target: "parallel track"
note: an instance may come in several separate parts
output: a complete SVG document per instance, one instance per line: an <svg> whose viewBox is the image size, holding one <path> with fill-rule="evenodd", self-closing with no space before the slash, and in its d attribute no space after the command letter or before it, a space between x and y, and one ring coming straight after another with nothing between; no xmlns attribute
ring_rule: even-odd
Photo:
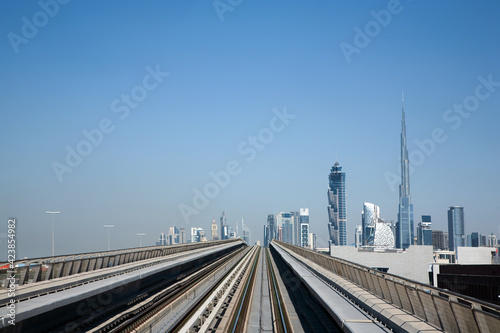
<svg viewBox="0 0 500 333"><path fill-rule="evenodd" d="M293 332L290 321L286 312L284 308L284 304L276 277L276 275L273 267L268 249L266 247L266 252L268 272L272 304L273 311L274 315L274 320L275 328L276 332L282 333Z"/></svg>
<svg viewBox="0 0 500 333"><path fill-rule="evenodd" d="M243 248L219 259L215 262L188 276L171 286L163 290L137 309L124 311L119 317L105 327L95 331L100 333L117 332L130 332L136 329L149 319L155 315L172 301L189 290L192 286L205 278L222 266L241 252ZM182 319L169 331L173 332L182 323Z"/></svg>

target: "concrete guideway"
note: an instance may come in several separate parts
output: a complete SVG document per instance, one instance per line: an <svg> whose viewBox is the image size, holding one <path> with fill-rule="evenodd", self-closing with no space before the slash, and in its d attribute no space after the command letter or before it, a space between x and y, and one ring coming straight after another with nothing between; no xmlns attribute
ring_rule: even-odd
<svg viewBox="0 0 500 333"><path fill-rule="evenodd" d="M390 330L379 323L351 302L344 296L320 279L305 266L300 263L295 257L274 243L271 245L295 274L306 285L309 290L319 301L341 328L347 332L390 332Z"/></svg>
<svg viewBox="0 0 500 333"><path fill-rule="evenodd" d="M107 268L154 258L162 257L176 253L214 246L238 240L233 239L231 240L225 240L171 245L167 246L157 246L107 251L48 257L18 260L14 263L16 274L16 284L20 286L39 282ZM6 286L6 269L0 271L0 279L3 285ZM5 266L8 263L2 263L1 266Z"/></svg>
<svg viewBox="0 0 500 333"><path fill-rule="evenodd" d="M332 257L288 244L274 240L271 246L281 249L301 265L308 267L312 274L325 281L375 318L394 330L404 332L435 331L466 332L500 332L500 307L493 304L410 280L390 274L382 272L341 259Z"/></svg>
<svg viewBox="0 0 500 333"><path fill-rule="evenodd" d="M145 265L146 267L136 269L104 279L98 279L93 282L71 288L58 292L43 295L45 286L44 282L25 286L29 293L33 293L32 288L39 288L38 292L41 296L25 300L16 304L16 326L8 325L9 309L5 307L0 308L0 315L2 319L0 323L0 328L4 328L8 331L43 331L42 326L50 327L60 325L66 322L74 326L76 321L82 321L82 317L92 318L104 311L108 302L119 303L121 299L129 297L140 298L140 290L151 284L157 283L165 280L178 278L182 267L190 268L199 266L205 261L234 251L245 244L241 241L236 242L226 242L219 245L187 252L177 256L172 260L155 265ZM76 279L77 275L46 282L64 284L66 279ZM36 330L33 326L37 319L43 317L42 324ZM107 274L106 270L93 271L93 274ZM120 271L125 266L112 268Z"/></svg>

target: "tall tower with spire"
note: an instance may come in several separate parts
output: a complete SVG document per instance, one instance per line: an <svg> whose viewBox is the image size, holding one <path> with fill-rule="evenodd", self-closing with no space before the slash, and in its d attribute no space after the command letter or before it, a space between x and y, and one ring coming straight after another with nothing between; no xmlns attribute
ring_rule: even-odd
<svg viewBox="0 0 500 333"><path fill-rule="evenodd" d="M329 206L328 204L329 223L328 227L331 244L339 246L347 245L347 230L346 207L345 184L346 173L342 172L342 168L337 161L332 168L329 177L328 200Z"/></svg>
<svg viewBox="0 0 500 333"><path fill-rule="evenodd" d="M404 101L404 95L402 95L402 112L401 135L401 183L399 187L399 197L398 220L396 227L396 248L406 249L413 244L414 233L413 210L413 206L411 202L409 171L409 163L407 146Z"/></svg>

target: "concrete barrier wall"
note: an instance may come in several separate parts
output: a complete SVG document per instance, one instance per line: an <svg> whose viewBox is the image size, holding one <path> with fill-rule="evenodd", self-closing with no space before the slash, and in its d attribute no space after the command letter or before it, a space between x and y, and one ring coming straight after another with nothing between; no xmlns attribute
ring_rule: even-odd
<svg viewBox="0 0 500 333"><path fill-rule="evenodd" d="M455 332L500 332L500 307L496 305L434 287L430 285L417 282L394 275L382 272L351 262L278 241L273 240L273 244L291 253L305 258L365 289L390 303L399 307L420 318L441 328L446 331Z"/></svg>

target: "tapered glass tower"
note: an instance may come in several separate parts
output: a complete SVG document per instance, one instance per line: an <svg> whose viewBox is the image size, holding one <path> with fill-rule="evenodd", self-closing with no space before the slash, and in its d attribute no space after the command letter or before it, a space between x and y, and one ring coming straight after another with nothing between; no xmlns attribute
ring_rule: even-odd
<svg viewBox="0 0 500 333"><path fill-rule="evenodd" d="M329 177L328 202L329 226L328 224L329 236L332 245L347 245L346 209L345 180L346 174L342 172L342 168L337 161L332 168Z"/></svg>
<svg viewBox="0 0 500 333"><path fill-rule="evenodd" d="M413 244L414 233L413 212L413 206L411 202L409 171L409 163L407 146L404 104L404 98L402 99L401 149L401 183L399 189L399 198L398 221L396 227L396 248L406 249Z"/></svg>

